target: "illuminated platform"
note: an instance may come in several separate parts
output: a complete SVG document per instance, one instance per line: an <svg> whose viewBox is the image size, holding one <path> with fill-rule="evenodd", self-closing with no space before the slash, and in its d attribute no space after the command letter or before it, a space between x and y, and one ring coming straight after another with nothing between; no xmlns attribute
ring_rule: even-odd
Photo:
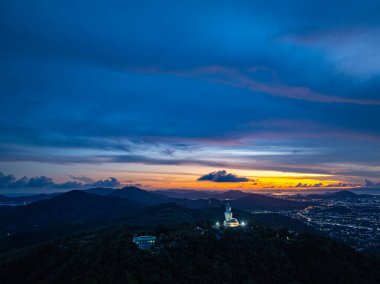
<svg viewBox="0 0 380 284"><path fill-rule="evenodd" d="M154 236L134 236L133 238L133 242L141 249L150 249L154 246L156 239L156 237Z"/></svg>

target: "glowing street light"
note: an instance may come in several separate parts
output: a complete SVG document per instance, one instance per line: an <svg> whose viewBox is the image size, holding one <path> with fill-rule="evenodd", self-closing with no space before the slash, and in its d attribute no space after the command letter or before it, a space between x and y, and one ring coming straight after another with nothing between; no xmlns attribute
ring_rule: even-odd
<svg viewBox="0 0 380 284"><path fill-rule="evenodd" d="M241 226L246 226L246 222L242 221L241 224Z"/></svg>

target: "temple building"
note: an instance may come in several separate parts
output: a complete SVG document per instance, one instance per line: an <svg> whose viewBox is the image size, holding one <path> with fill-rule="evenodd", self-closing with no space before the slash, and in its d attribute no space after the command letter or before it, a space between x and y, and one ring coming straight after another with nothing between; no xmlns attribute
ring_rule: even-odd
<svg viewBox="0 0 380 284"><path fill-rule="evenodd" d="M225 219L223 223L224 227L228 228L233 227L239 227L240 224L236 218L233 218L233 213L232 215L231 207L229 203L227 203L226 206L226 210L224 214L225 215Z"/></svg>
<svg viewBox="0 0 380 284"><path fill-rule="evenodd" d="M147 250L151 249L154 245L156 240L156 237L154 236L135 236L133 237L133 241L138 247L138 248Z"/></svg>

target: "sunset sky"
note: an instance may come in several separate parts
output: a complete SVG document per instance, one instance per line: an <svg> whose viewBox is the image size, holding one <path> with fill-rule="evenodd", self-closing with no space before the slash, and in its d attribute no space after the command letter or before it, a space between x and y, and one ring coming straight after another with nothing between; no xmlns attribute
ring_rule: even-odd
<svg viewBox="0 0 380 284"><path fill-rule="evenodd" d="M0 1L0 192L53 191L98 186L120 187L129 184L136 184L147 189L185 188L190 189L309 189L367 187L380 186L380 1L374 1L211 1L62 1L33 0L29 1Z"/></svg>

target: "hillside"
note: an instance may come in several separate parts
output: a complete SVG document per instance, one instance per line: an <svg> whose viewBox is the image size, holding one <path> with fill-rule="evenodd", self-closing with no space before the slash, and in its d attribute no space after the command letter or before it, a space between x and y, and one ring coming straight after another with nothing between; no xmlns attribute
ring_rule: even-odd
<svg viewBox="0 0 380 284"><path fill-rule="evenodd" d="M175 198L170 197L154 192L147 191L136 187L126 187L113 193L109 196L125 198L147 205L156 205L169 202L174 202L184 207L195 209L199 209L211 207L219 207L225 205L225 199L232 199L231 202L234 208L245 210L251 210L255 209L266 210L277 210L301 208L306 206L304 203L286 200L260 194L249 194L236 190L232 190L221 193L209 194L214 197L197 199Z"/></svg>
<svg viewBox="0 0 380 284"><path fill-rule="evenodd" d="M105 188L94 188L83 190L80 192L96 195L103 197L109 197L126 199L143 205L150 206L171 202L177 203L182 206L194 209L198 209L212 207L219 207L225 204L227 199L236 208L244 210L277 210L301 208L306 206L307 204L299 202L286 200L260 194L251 194L236 190L231 190L219 193L211 192L204 193L187 190L184 195L180 195L179 190L167 191L148 191L137 187L129 186L121 189ZM19 204L25 201L26 203L49 199L63 194L61 193L55 193L51 194L41 194L37 195L13 198L4 196L0 196L6 202L14 202ZM165 196L165 192L171 192L175 194L168 194L176 197ZM178 196L192 196L193 198L188 198ZM194 198L199 195L206 198Z"/></svg>
<svg viewBox="0 0 380 284"><path fill-rule="evenodd" d="M171 198L192 199L206 199L211 198L214 193L215 192L209 191L198 190L178 189L168 189L164 190L157 190L152 192L156 193L161 194Z"/></svg>
<svg viewBox="0 0 380 284"><path fill-rule="evenodd" d="M321 233L312 228L306 224L300 221L280 214L274 213L260 213L258 214L251 214L249 219L255 223L255 224L259 224L264 226L268 228L276 229L285 228L292 231L302 232L304 231L316 233L321 234Z"/></svg>
<svg viewBox="0 0 380 284"><path fill-rule="evenodd" d="M194 200L188 199L174 199L174 198L170 201L176 203L184 207L195 209L199 209L216 207L220 207L224 205L225 203L219 200L214 198L206 199L198 199Z"/></svg>
<svg viewBox="0 0 380 284"><path fill-rule="evenodd" d="M223 220L224 203L216 199L210 204L208 200L180 200L188 206L183 206L175 202L158 204L153 206L145 206L126 199L91 194L80 191L72 191L47 200L37 202L24 206L13 207L5 206L0 207L0 251L7 251L42 241L66 235L86 229L113 224L125 224L145 228L160 225L167 225L180 224L184 222L194 224L200 221L208 221L212 223ZM270 228L285 228L296 231L313 231L311 228L296 220L276 214L251 214L235 209L234 216L252 225L256 224L266 226Z"/></svg>
<svg viewBox="0 0 380 284"><path fill-rule="evenodd" d="M367 195L365 195L357 194L353 192L346 190L340 190L342 191L331 192L323 194L312 194L306 195L307 198L324 199L344 199L348 198L353 199L364 197Z"/></svg>
<svg viewBox="0 0 380 284"><path fill-rule="evenodd" d="M146 231L139 231L143 234L153 234L159 237L157 244L158 249L153 253L140 250L131 242L134 230L124 226L120 226L98 231L89 232L66 238L41 244L33 247L0 256L0 277L2 284L25 283L101 283L173 283L194 284L198 283L233 284L249 283L264 284L268 283L336 284L361 284L380 283L380 263L356 252L345 246L329 239L302 234L297 236L281 231L275 231L257 228L253 230L233 230L227 231L219 237L211 230L201 233L195 230L193 226L164 227Z"/></svg>
<svg viewBox="0 0 380 284"><path fill-rule="evenodd" d="M113 220L124 217L129 214L135 213L143 209L142 205L125 199L94 195L80 191L71 191L57 196L51 199L35 202L25 206L19 206L5 209L0 216L0 231L5 232L10 232L24 230L29 230L38 227L61 223L88 223L88 224L105 222L109 220Z"/></svg>
<svg viewBox="0 0 380 284"><path fill-rule="evenodd" d="M277 198L259 194L251 194L246 196L232 201L231 203L233 207L245 210L287 210L292 209L303 208L308 205L304 203L293 201Z"/></svg>
<svg viewBox="0 0 380 284"><path fill-rule="evenodd" d="M197 220L199 220L202 215L200 210L191 209L182 207L175 203L167 203L163 204L157 205L148 208L136 216L134 216L125 220L124 223L141 227L151 227L159 225L170 225L184 223L193 223Z"/></svg>
<svg viewBox="0 0 380 284"><path fill-rule="evenodd" d="M87 193L80 191L72 191L47 200L36 202L25 206L11 207L0 207L0 231L13 233L23 231L27 231L54 226L61 224L75 224L92 225L97 224L102 225L111 222L121 222L132 225L143 226L154 226L160 224L176 224L184 222L194 223L199 220L207 220L211 221L222 220L224 217L223 213L225 203L216 199L201 200L173 199L176 202L164 203L152 206L146 206L124 198L116 198L114 195L110 196L103 196ZM241 211L237 207L234 211L236 217L240 219L250 220L256 223L273 228L278 227L286 227L292 230L295 222L301 223L285 216L278 215L274 220L273 214L251 214ZM306 225L303 229L307 229Z"/></svg>
<svg viewBox="0 0 380 284"><path fill-rule="evenodd" d="M180 224L184 222L194 224L197 222L202 221L217 222L215 221L223 222L225 206L212 207L197 209L192 209L180 206L175 203L167 203L151 207L148 208L139 214L125 220L125 224L143 227L152 227L158 225L167 225ZM252 225L259 225L273 229L278 229L285 228L292 231L302 232L306 231L316 233L317 231L304 223L295 219L282 215L274 213L251 214L237 209L234 212L234 216L240 220Z"/></svg>
<svg viewBox="0 0 380 284"><path fill-rule="evenodd" d="M7 203L11 201L13 199L4 195L0 195L0 203Z"/></svg>
<svg viewBox="0 0 380 284"><path fill-rule="evenodd" d="M82 191L84 192L94 194L100 195L104 196L109 195L117 191L119 189L109 188L98 187L96 188L92 188L84 190Z"/></svg>
<svg viewBox="0 0 380 284"><path fill-rule="evenodd" d="M241 198L241 197L249 195L249 193L246 193L239 190L231 190L220 192L213 191L191 190L183 190L177 189L179 190L165 190L155 191L155 193L157 193L170 197L180 199L189 199L193 200L200 199L216 199L220 200L233 199Z"/></svg>
<svg viewBox="0 0 380 284"><path fill-rule="evenodd" d="M380 245L377 246L366 251L366 253L367 253L372 256L376 258L380 261Z"/></svg>
<svg viewBox="0 0 380 284"><path fill-rule="evenodd" d="M5 204L16 205L21 204L30 203L38 201L52 198L62 193L52 193L50 194L38 194L30 195L26 196L12 197L1 195L0 196L0 204Z"/></svg>
<svg viewBox="0 0 380 284"><path fill-rule="evenodd" d="M250 194L239 190L230 190L218 194L214 194L212 197L217 199L224 200L228 199L231 200L241 198L249 195Z"/></svg>
<svg viewBox="0 0 380 284"><path fill-rule="evenodd" d="M156 205L162 203L169 202L172 200L168 197L157 193L147 191L136 187L125 187L123 188L115 191L109 195L108 196L120 198L125 198L132 201L147 205Z"/></svg>

